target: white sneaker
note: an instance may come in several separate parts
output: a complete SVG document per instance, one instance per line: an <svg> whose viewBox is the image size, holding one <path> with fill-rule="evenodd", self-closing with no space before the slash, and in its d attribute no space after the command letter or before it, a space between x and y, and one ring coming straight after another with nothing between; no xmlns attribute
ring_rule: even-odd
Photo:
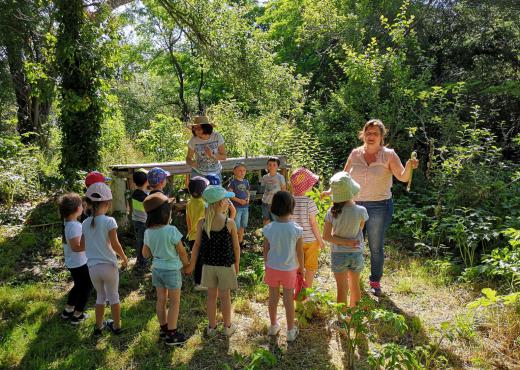
<svg viewBox="0 0 520 370"><path fill-rule="evenodd" d="M200 285L195 285L194 288L195 291L207 291L208 289L208 288L203 286L199 284Z"/></svg>
<svg viewBox="0 0 520 370"><path fill-rule="evenodd" d="M234 323L231 323L229 327L224 327L224 334L229 337L230 336L235 332L237 327L236 326Z"/></svg>
<svg viewBox="0 0 520 370"><path fill-rule="evenodd" d="M213 337L217 335L217 327L212 328L208 326L206 329L206 335L209 337Z"/></svg>
<svg viewBox="0 0 520 370"><path fill-rule="evenodd" d="M280 329L280 326L278 322L274 325L271 325L268 330L268 335L271 336L276 336L278 333Z"/></svg>
<svg viewBox="0 0 520 370"><path fill-rule="evenodd" d="M287 331L287 340L288 342L292 342L297 338L299 331L298 327L296 326L295 325L292 329Z"/></svg>

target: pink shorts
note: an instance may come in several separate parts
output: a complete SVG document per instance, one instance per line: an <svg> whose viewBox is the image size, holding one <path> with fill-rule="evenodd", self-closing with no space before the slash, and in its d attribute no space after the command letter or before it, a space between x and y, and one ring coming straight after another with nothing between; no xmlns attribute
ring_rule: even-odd
<svg viewBox="0 0 520 370"><path fill-rule="evenodd" d="M290 289L294 289L296 285L297 275L297 269L289 271L278 270L270 268L266 266L265 272L264 281L269 287L278 288L280 287L280 284L283 288Z"/></svg>

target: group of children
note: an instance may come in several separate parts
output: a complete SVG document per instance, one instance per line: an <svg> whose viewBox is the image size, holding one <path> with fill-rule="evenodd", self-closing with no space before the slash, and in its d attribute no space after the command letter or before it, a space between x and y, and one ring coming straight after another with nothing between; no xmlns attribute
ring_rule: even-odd
<svg viewBox="0 0 520 370"><path fill-rule="evenodd" d="M237 330L232 321L231 289L237 289L241 246L249 217L250 185L245 176L248 168L240 161L233 168L234 176L227 189L218 184L220 177L196 176L189 179L188 190L191 197L186 206L187 238L192 256L187 255L179 230L171 224L171 201L162 191L170 174L161 168L135 171L133 178L136 188L132 195L132 218L136 235L137 268L146 268L148 258L152 257L152 283L157 292L156 310L160 328L159 336L170 346L184 343L187 337L177 329L182 281L182 274L194 274L195 290L207 290L207 309L208 323L206 334L211 337L217 333L217 302L219 298L224 325L223 332L228 337ZM292 195L287 189L285 178L277 172L281 161L275 157L269 157L267 164L268 173L260 180L265 189L262 199L265 273L264 280L269 287L269 300L268 307L270 319L269 335L276 335L281 328L277 320L277 309L281 286L287 322L287 341L295 341L299 330L295 324L294 293L298 279L311 288L318 265L318 256L326 241L331 243L331 266L337 282L338 302L346 303L350 289L350 306L355 306L360 296L359 276L363 266L363 224L368 218L366 209L355 204L352 199L359 191L359 185L345 172L335 173L330 182L333 205L327 213L322 236L316 218L318 210L314 201L305 195L318 182L319 177L305 168L298 168L291 176ZM86 180L87 189L83 204L80 196L73 193L65 194L60 198L59 207L64 224L63 230L65 261L74 281L62 317L75 325L87 317L83 311L93 285L97 294L95 335L100 335L105 328L116 334L121 333L117 256L121 258L121 268L126 267L128 260L118 240L116 220L108 216L112 194L102 175L89 173ZM111 306L112 320L103 321L106 302ZM77 221L83 213L89 216L81 223Z"/></svg>

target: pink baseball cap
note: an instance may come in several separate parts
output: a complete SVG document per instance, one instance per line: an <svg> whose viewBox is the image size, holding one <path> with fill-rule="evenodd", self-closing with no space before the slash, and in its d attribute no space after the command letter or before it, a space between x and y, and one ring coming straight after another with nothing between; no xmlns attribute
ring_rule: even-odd
<svg viewBox="0 0 520 370"><path fill-rule="evenodd" d="M303 194L313 187L319 180L319 176L313 173L306 168L302 167L294 171L291 177L291 181L292 187L294 194Z"/></svg>

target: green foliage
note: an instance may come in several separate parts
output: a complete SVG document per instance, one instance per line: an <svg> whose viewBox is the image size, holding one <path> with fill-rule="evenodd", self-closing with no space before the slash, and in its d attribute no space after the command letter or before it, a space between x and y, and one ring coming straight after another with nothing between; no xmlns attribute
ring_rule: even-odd
<svg viewBox="0 0 520 370"><path fill-rule="evenodd" d="M269 350L262 348L257 348L251 355L245 356L237 352L236 351L233 355L235 362L235 366L240 366L246 370L259 370L273 367L277 364L277 360L274 354L272 354ZM224 369L233 369L228 364L224 364Z"/></svg>
<svg viewBox="0 0 520 370"><path fill-rule="evenodd" d="M185 144L188 139L188 133L189 131L183 123L179 119L160 114L155 117L157 118L150 122L150 128L139 132L136 144L151 161L164 162L169 161L182 160L186 155L186 149Z"/></svg>
<svg viewBox="0 0 520 370"><path fill-rule="evenodd" d="M240 270L239 279L244 280L249 284L253 286L261 283L263 280L265 266L263 256L259 254L251 252L242 252L240 260Z"/></svg>
<svg viewBox="0 0 520 370"><path fill-rule="evenodd" d="M490 288L483 288L482 292L484 296L468 304L468 308L473 310L482 307L489 307L496 308L505 305L511 305L515 304L520 301L520 292L517 292L506 295L498 295L496 291Z"/></svg>

